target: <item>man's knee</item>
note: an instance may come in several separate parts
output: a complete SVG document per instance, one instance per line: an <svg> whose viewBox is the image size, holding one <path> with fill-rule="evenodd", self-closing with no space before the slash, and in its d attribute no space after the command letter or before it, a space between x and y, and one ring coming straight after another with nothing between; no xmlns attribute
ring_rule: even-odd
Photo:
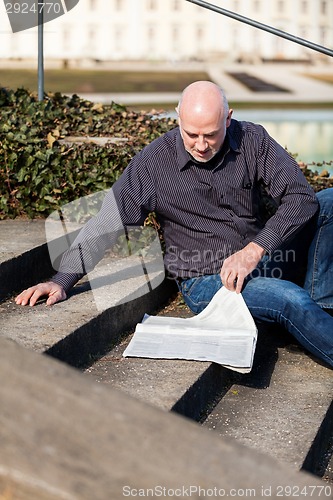
<svg viewBox="0 0 333 500"><path fill-rule="evenodd" d="M282 279L263 277L257 277L249 280L243 290L243 295L253 297L257 300L261 300L266 303L274 304L276 302L287 303L299 300L298 299L298 295L303 295L304 290L296 284L290 281Z"/></svg>

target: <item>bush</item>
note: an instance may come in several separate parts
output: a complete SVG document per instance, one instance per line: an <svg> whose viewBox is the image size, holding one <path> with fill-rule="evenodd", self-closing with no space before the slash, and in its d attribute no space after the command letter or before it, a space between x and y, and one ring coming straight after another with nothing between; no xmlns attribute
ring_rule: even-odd
<svg viewBox="0 0 333 500"><path fill-rule="evenodd" d="M32 218L45 217L64 204L91 193L110 187L119 176L135 153L158 136L175 126L175 121L164 118L157 120L147 113L136 113L114 103L107 106L80 99L76 94L70 97L59 94L50 94L40 103L35 95L24 89L12 90L0 89L0 219L24 216ZM78 144L65 144L58 141L71 135L80 136L108 136L127 139L127 142L102 146L90 143Z"/></svg>
<svg viewBox="0 0 333 500"><path fill-rule="evenodd" d="M108 105L95 104L80 98L76 95L70 97L57 93L47 95L44 101L39 102L36 95L22 88L15 91L0 88L0 219L23 216L31 218L45 217L65 204L92 193L109 188L120 175L132 157L145 145L176 125L175 121L167 118L155 120L149 113L137 113L115 103ZM71 135L96 137L105 136L126 139L126 142L101 146L91 143L77 144L73 143L65 144L59 141ZM327 176L319 176L305 165L301 165L304 173L316 191L333 185L333 180Z"/></svg>

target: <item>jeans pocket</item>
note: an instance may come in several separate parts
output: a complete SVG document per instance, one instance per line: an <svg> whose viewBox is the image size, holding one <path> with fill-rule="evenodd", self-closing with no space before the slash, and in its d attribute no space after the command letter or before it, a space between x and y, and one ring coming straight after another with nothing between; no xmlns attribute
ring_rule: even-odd
<svg viewBox="0 0 333 500"><path fill-rule="evenodd" d="M181 286L181 289L183 296L185 302L192 311L197 314L201 312L208 304L212 298L218 290L222 285L220 275L208 275L199 277L191 278L183 282Z"/></svg>

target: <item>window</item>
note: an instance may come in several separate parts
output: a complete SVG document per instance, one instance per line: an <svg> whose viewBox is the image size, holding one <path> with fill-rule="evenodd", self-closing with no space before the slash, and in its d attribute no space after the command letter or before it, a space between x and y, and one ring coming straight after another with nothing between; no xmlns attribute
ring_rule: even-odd
<svg viewBox="0 0 333 500"><path fill-rule="evenodd" d="M253 3L253 10L255 13L259 13L260 11L260 9L261 5L259 0L254 0Z"/></svg>
<svg viewBox="0 0 333 500"><path fill-rule="evenodd" d="M88 30L88 40L89 46L91 50L92 51L96 49L97 34L98 30L95 26L90 26Z"/></svg>
<svg viewBox="0 0 333 500"><path fill-rule="evenodd" d="M307 39L308 35L308 30L307 26L301 26L300 31L301 37L305 39Z"/></svg>
<svg viewBox="0 0 333 500"><path fill-rule="evenodd" d="M180 10L180 1L178 0L174 0L173 3L173 10L178 11Z"/></svg>
<svg viewBox="0 0 333 500"><path fill-rule="evenodd" d="M200 25L199 24L196 28L196 39L198 42L202 42L204 37L204 27Z"/></svg>
<svg viewBox="0 0 333 500"><path fill-rule="evenodd" d="M324 46L328 45L327 44L327 37L328 31L326 27L321 26L320 29L320 43Z"/></svg>
<svg viewBox="0 0 333 500"><path fill-rule="evenodd" d="M115 50L116 52L120 52L123 50L124 42L124 27L119 25L115 27L114 34L114 44Z"/></svg>
<svg viewBox="0 0 333 500"><path fill-rule="evenodd" d="M283 0L279 0L277 4L277 9L279 13L283 13L284 12L285 2Z"/></svg>
<svg viewBox="0 0 333 500"><path fill-rule="evenodd" d="M238 51L238 44L239 32L237 28L233 28L232 31L232 50L236 51L237 49Z"/></svg>
<svg viewBox="0 0 333 500"><path fill-rule="evenodd" d="M156 33L155 26L151 25L149 25L147 31L148 49L150 52L154 52L155 50L155 41Z"/></svg>
<svg viewBox="0 0 333 500"><path fill-rule="evenodd" d="M321 13L322 15L326 15L327 13L327 1L321 1L321 7L320 5Z"/></svg>
<svg viewBox="0 0 333 500"><path fill-rule="evenodd" d="M124 0L115 0L115 9L116 11L120 11L124 9Z"/></svg>
<svg viewBox="0 0 333 500"><path fill-rule="evenodd" d="M308 2L306 1L302 1L301 4L301 11L304 15L305 14L308 12Z"/></svg>
<svg viewBox="0 0 333 500"><path fill-rule="evenodd" d="M148 2L147 6L148 10L156 10L157 7L156 0L148 0Z"/></svg>
<svg viewBox="0 0 333 500"><path fill-rule="evenodd" d="M179 50L180 32L179 26L177 25L173 25L171 29L172 48L173 51L176 52Z"/></svg>
<svg viewBox="0 0 333 500"><path fill-rule="evenodd" d="M178 25L174 25L173 27L172 25L172 38L173 42L178 42L179 40L179 27Z"/></svg>
<svg viewBox="0 0 333 500"><path fill-rule="evenodd" d="M64 51L68 51L70 48L70 37L71 31L69 27L65 26L63 30L62 37L63 49Z"/></svg>

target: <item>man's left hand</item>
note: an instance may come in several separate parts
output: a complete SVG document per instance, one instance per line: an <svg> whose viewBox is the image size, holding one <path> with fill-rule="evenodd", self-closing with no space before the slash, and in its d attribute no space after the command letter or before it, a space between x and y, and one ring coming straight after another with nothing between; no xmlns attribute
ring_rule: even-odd
<svg viewBox="0 0 333 500"><path fill-rule="evenodd" d="M245 278L254 270L265 253L265 250L260 246L255 243L251 242L246 247L227 258L223 263L220 274L223 285L229 290L239 293L241 292Z"/></svg>

